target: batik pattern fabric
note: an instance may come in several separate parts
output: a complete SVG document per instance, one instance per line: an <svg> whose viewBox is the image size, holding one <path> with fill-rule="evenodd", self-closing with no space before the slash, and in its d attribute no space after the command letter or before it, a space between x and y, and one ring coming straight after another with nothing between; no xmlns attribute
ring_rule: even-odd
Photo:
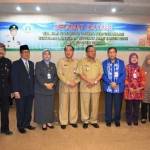
<svg viewBox="0 0 150 150"><path fill-rule="evenodd" d="M127 100L143 100L144 96L144 92L145 78L145 74L142 68L138 66L135 67L131 65L127 65L126 68L126 77L125 84L126 86L124 94L124 98ZM143 88L142 89L137 91L131 92L129 89L131 88L135 90L139 88Z"/></svg>
<svg viewBox="0 0 150 150"><path fill-rule="evenodd" d="M114 93L122 93L124 90L124 83L126 74L124 62L121 60L117 58L113 64L110 59L105 60L103 63L103 78L102 76L103 82L103 89L105 92ZM116 89L112 89L111 84L113 82L115 82L117 84L117 88Z"/></svg>

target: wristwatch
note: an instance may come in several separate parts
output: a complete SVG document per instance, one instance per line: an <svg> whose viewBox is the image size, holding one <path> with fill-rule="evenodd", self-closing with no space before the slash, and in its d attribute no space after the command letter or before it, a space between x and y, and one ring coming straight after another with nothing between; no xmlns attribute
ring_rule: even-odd
<svg viewBox="0 0 150 150"><path fill-rule="evenodd" d="M97 80L93 83L97 84L99 82Z"/></svg>

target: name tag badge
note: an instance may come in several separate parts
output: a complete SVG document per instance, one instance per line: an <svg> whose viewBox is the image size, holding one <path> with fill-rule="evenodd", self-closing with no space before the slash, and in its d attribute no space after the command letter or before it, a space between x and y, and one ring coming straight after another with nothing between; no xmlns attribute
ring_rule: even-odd
<svg viewBox="0 0 150 150"><path fill-rule="evenodd" d="M137 78L137 74L135 72L133 75L133 78L137 79L135 78Z"/></svg>
<svg viewBox="0 0 150 150"><path fill-rule="evenodd" d="M49 79L51 79L51 74L49 72L47 75L48 80Z"/></svg>
<svg viewBox="0 0 150 150"><path fill-rule="evenodd" d="M67 68L69 66L66 64L64 64L64 68Z"/></svg>
<svg viewBox="0 0 150 150"><path fill-rule="evenodd" d="M89 71L90 70L89 66L86 66L86 71Z"/></svg>
<svg viewBox="0 0 150 150"><path fill-rule="evenodd" d="M114 77L117 78L118 76L118 72L114 72Z"/></svg>
<svg viewBox="0 0 150 150"><path fill-rule="evenodd" d="M75 75L76 73L76 69L75 68L73 72L74 72Z"/></svg>

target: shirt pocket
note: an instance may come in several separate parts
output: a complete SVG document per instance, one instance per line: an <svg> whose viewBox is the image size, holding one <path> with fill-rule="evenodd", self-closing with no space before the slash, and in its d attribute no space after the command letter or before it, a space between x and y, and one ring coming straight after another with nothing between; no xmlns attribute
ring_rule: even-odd
<svg viewBox="0 0 150 150"><path fill-rule="evenodd" d="M92 74L97 76L100 72L100 66L98 64L94 64L92 67Z"/></svg>
<svg viewBox="0 0 150 150"><path fill-rule="evenodd" d="M62 70L63 74L64 74L68 73L69 69L69 65L65 63L66 64L63 64Z"/></svg>
<svg viewBox="0 0 150 150"><path fill-rule="evenodd" d="M83 74L86 74L90 72L91 70L90 65L86 64L84 64L82 68L83 72Z"/></svg>

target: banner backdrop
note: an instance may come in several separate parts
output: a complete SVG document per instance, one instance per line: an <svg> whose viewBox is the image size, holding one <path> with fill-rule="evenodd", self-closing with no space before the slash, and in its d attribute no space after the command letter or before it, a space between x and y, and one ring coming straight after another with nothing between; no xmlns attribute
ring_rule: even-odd
<svg viewBox="0 0 150 150"><path fill-rule="evenodd" d="M150 26L146 25L136 24L114 23L100 22L63 22L41 23L34 23L28 24L24 23L6 22L0 22L0 41L6 44L8 50L12 51L13 50L17 50L21 44L28 44L31 50L39 51L45 48L48 48L55 51L59 51L63 50L66 44L70 44L74 46L76 50L84 50L86 46L90 44L94 45L99 50L106 50L108 47L113 46L117 47L119 50L132 51L150 51Z"/></svg>

